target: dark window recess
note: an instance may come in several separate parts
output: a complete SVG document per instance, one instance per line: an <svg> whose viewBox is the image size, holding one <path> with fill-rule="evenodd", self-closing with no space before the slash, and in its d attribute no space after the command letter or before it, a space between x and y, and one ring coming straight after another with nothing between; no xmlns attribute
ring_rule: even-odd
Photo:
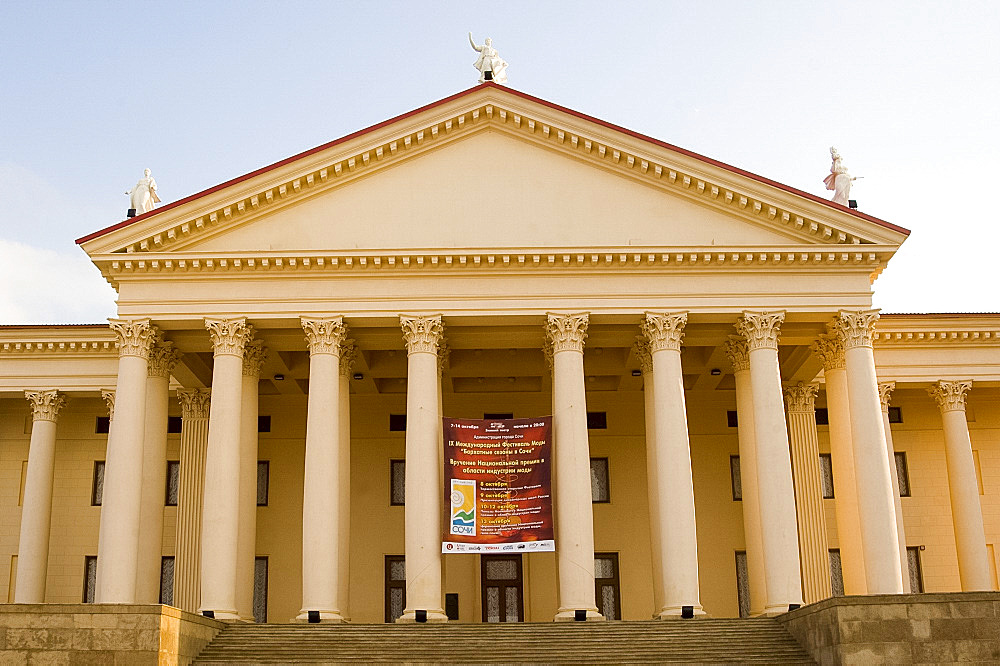
<svg viewBox="0 0 1000 666"><path fill-rule="evenodd" d="M385 595L385 613L384 618L386 623L392 623L403 614L406 603L406 587L405 560L404 556L388 555L385 558L385 577L384 581Z"/></svg>
<svg viewBox="0 0 1000 666"><path fill-rule="evenodd" d="M739 617L745 618L750 616L750 596L747 557L745 551L736 551L735 554Z"/></svg>
<svg viewBox="0 0 1000 666"><path fill-rule="evenodd" d="M829 549L829 559L831 586L833 596L844 596L845 593L844 586L841 557L841 553L839 549Z"/></svg>
<svg viewBox="0 0 1000 666"><path fill-rule="evenodd" d="M513 419L513 412L498 412L496 413L484 413L483 418L485 420L502 420Z"/></svg>
<svg viewBox="0 0 1000 666"><path fill-rule="evenodd" d="M727 427L734 428L738 427L738 415L737 411L733 410L728 410L726 414L727 414Z"/></svg>
<svg viewBox="0 0 1000 666"><path fill-rule="evenodd" d="M168 434L178 434L182 432L182 417L178 416L169 416L168 419L167 430Z"/></svg>
<svg viewBox="0 0 1000 666"><path fill-rule="evenodd" d="M405 505L405 460L390 460L390 506L401 506Z"/></svg>
<svg viewBox="0 0 1000 666"><path fill-rule="evenodd" d="M737 455L730 455L730 465L732 492L733 501L742 501L741 469L740 464L740 457Z"/></svg>
<svg viewBox="0 0 1000 666"><path fill-rule="evenodd" d="M268 584L268 557L256 557L254 565L253 606L254 621L258 623L267 623Z"/></svg>
<svg viewBox="0 0 1000 666"><path fill-rule="evenodd" d="M920 546L906 547L909 580L911 593L920 593L924 592L924 587L922 577L922 569L920 557Z"/></svg>
<svg viewBox="0 0 1000 666"><path fill-rule="evenodd" d="M445 612L449 621L459 621L459 597L458 593L445 593Z"/></svg>
<svg viewBox="0 0 1000 666"><path fill-rule="evenodd" d="M256 502L257 506L267 506L269 493L269 461L258 461L257 466L257 483Z"/></svg>
<svg viewBox="0 0 1000 666"><path fill-rule="evenodd" d="M610 503L610 479L608 458L590 458L592 501L594 503Z"/></svg>
<svg viewBox="0 0 1000 666"><path fill-rule="evenodd" d="M890 406L888 410L889 423L903 423L902 413L900 407L894 407Z"/></svg>
<svg viewBox="0 0 1000 666"><path fill-rule="evenodd" d="M174 570L175 558L172 556L163 556L161 560L160 585L159 603L173 606L174 586Z"/></svg>
<svg viewBox="0 0 1000 666"><path fill-rule="evenodd" d="M911 493L910 482L909 483L907 461L905 452L894 452L896 472L900 497L910 497Z"/></svg>
<svg viewBox="0 0 1000 666"><path fill-rule="evenodd" d="M817 425L829 425L829 417L827 408L816 408L815 413L815 420Z"/></svg>
<svg viewBox="0 0 1000 666"><path fill-rule="evenodd" d="M95 461L94 465L92 485L92 491L91 506L102 506L104 484L105 468L105 461Z"/></svg>
<svg viewBox="0 0 1000 666"><path fill-rule="evenodd" d="M98 434L108 434L110 427L110 417L106 416L96 416L95 433Z"/></svg>
<svg viewBox="0 0 1000 666"><path fill-rule="evenodd" d="M834 499L834 488L832 464L832 459L831 454L819 454L819 460L821 476L822 497L825 499Z"/></svg>
<svg viewBox="0 0 1000 666"><path fill-rule="evenodd" d="M94 603L96 590L97 556L85 556L85 569L84 578L83 603Z"/></svg>
<svg viewBox="0 0 1000 666"><path fill-rule="evenodd" d="M486 623L514 623L523 621L523 576L522 559L520 555L481 555L482 621Z"/></svg>
<svg viewBox="0 0 1000 666"><path fill-rule="evenodd" d="M166 487L165 506L178 506L180 461L167 461L166 480Z"/></svg>
<svg viewBox="0 0 1000 666"><path fill-rule="evenodd" d="M601 613L608 620L621 620L620 580L618 558L618 553L595 553L595 593L596 603Z"/></svg>
<svg viewBox="0 0 1000 666"><path fill-rule="evenodd" d="M587 412L587 423L588 429L607 429L607 416L606 412Z"/></svg>
<svg viewBox="0 0 1000 666"><path fill-rule="evenodd" d="M390 414L389 419L389 432L405 432L406 428L406 414Z"/></svg>
<svg viewBox="0 0 1000 666"><path fill-rule="evenodd" d="M258 415L258 433L271 433L271 415Z"/></svg>

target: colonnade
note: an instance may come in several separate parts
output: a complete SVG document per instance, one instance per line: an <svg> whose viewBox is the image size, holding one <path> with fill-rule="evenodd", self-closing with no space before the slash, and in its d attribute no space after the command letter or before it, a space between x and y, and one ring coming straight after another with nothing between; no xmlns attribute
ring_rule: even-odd
<svg viewBox="0 0 1000 666"><path fill-rule="evenodd" d="M816 385L781 386L777 344L785 313L746 311L725 345L735 374L745 533L752 614L776 614L830 594L814 414ZM255 536L258 378L267 352L245 318L209 319L204 321L214 349L212 389L178 390L183 415L174 604L225 620L251 620ZM845 590L849 594L904 592L905 549L887 410L891 387L877 383L871 344L876 311L842 312L812 348L823 362ZM96 602L156 603L159 590L168 379L179 355L147 319L110 320L119 340L119 368L108 447L98 555ZM310 356L303 504L302 608L297 621L348 621L350 461L349 379L356 348L340 315L301 318ZM635 347L645 385L647 472L655 615L660 618L701 616L695 508L681 354L687 312L646 312ZM583 352L590 314L547 314L544 338L553 376L554 480L559 602L555 620L602 619L594 599L594 542ZM410 478L440 479L442 466L440 358L444 345L442 316L402 315L400 323L407 352L406 459ZM34 418L22 517L16 602L42 602L44 595L57 415L66 398L56 391L27 392ZM930 390L941 408L963 589L989 589L989 573L971 444L963 410L971 382L940 382ZM442 621L441 493L412 482L406 486L405 540L407 605L400 621Z"/></svg>

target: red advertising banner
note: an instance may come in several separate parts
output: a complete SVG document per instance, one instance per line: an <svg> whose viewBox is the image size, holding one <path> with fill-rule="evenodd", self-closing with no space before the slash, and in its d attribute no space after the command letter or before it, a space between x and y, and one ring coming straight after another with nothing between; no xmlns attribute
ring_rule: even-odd
<svg viewBox="0 0 1000 666"><path fill-rule="evenodd" d="M555 551L550 476L551 444L551 416L531 419L489 419L485 420L443 419L445 519L442 553Z"/></svg>

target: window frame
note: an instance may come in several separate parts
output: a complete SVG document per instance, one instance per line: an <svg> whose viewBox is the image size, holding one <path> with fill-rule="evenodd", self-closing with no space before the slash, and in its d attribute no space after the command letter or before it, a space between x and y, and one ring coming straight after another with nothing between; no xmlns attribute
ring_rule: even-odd
<svg viewBox="0 0 1000 666"><path fill-rule="evenodd" d="M256 507L265 507L269 505L270 489L270 477L269 460L257 460L256 491ZM263 503L261 500L260 485L260 471L263 467L266 470L265 475Z"/></svg>
<svg viewBox="0 0 1000 666"><path fill-rule="evenodd" d="M405 459L390 459L389 464L389 506L405 506ZM403 500L397 502L394 496L395 479L397 464L402 467L403 479Z"/></svg>
<svg viewBox="0 0 1000 666"><path fill-rule="evenodd" d="M912 486L909 475L908 466L908 459L905 451L893 451L894 470L896 477L900 497L912 497ZM902 462L902 477L900 477L900 459Z"/></svg>
<svg viewBox="0 0 1000 666"><path fill-rule="evenodd" d="M106 460L94 460L92 477L91 500L90 506L102 506L103 502L103 494L106 466ZM101 488L100 493L100 497L98 497L98 469L100 469Z"/></svg>
<svg viewBox="0 0 1000 666"><path fill-rule="evenodd" d="M829 453L819 453L820 477L821 483L822 499L835 499L835 488L834 475L832 463L832 455ZM830 481L829 494L827 492L824 481L825 476L824 471L824 467L828 468Z"/></svg>
<svg viewBox="0 0 1000 666"><path fill-rule="evenodd" d="M180 474L180 460L166 460L166 479L164 493L164 506L178 506L179 496ZM172 503L170 491L171 484L170 482L172 469L176 469L177 479L177 497L175 497Z"/></svg>
<svg viewBox="0 0 1000 666"><path fill-rule="evenodd" d="M390 618L391 608L391 590L397 588L402 589L403 599L403 608L406 609L406 591L405 568L405 555L384 555L384 572L383 576L384 592L384 623L391 624L395 622L395 618ZM393 562L404 562L404 580L400 581L394 581L391 576L391 566Z"/></svg>
<svg viewBox="0 0 1000 666"><path fill-rule="evenodd" d="M730 474L732 501L742 501L742 473L740 460L740 456L731 454L730 457ZM739 483L737 483L737 475L739 475Z"/></svg>

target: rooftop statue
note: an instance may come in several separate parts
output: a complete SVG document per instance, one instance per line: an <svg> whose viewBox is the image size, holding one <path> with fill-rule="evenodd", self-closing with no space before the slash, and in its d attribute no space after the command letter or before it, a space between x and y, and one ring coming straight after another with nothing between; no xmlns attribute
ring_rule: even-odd
<svg viewBox="0 0 1000 666"><path fill-rule="evenodd" d="M473 67L480 71L479 83L490 80L496 83L503 84L507 83L507 76L506 72L507 64L498 54L496 50L492 47L492 42L491 38L487 37L483 46L477 46L474 42L470 31L469 40L473 49L479 52L479 56Z"/></svg>
<svg viewBox="0 0 1000 666"><path fill-rule="evenodd" d="M834 146L830 150L832 161L831 172L824 180L827 189L835 191L832 201L845 206L849 206L850 193L852 182L857 179L849 175L847 167L843 163L841 156Z"/></svg>
<svg viewBox="0 0 1000 666"><path fill-rule="evenodd" d="M153 204L161 201L156 194L157 186L151 175L151 171L148 168L144 170L144 175L131 190L125 192L130 198L130 208L140 215L153 210Z"/></svg>

